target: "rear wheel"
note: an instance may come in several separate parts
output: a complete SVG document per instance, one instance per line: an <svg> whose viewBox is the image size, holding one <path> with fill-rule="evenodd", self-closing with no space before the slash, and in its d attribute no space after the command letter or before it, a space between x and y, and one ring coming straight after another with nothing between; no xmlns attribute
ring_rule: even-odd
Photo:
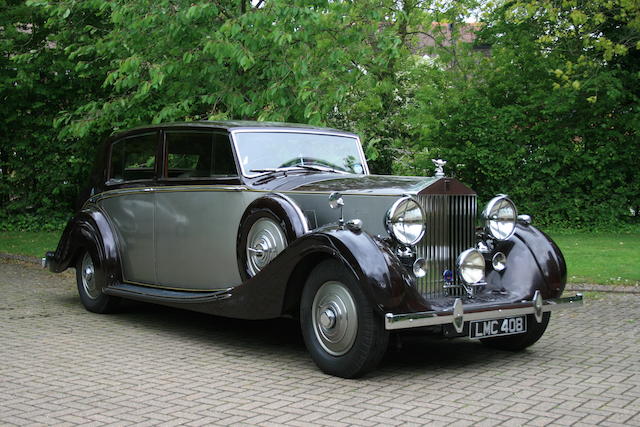
<svg viewBox="0 0 640 427"><path fill-rule="evenodd" d="M481 339L482 343L490 347L503 350L512 351L520 351L536 343L543 335L548 325L550 318L550 312L543 313L542 323L538 323L535 319L534 315L527 315L527 332L521 334L490 338Z"/></svg>
<svg viewBox="0 0 640 427"><path fill-rule="evenodd" d="M76 266L76 277L78 290L82 304L89 311L97 313L108 313L113 311L119 301L119 298L107 295L102 292L102 288L105 282L104 272L96 266L94 259L89 251L85 250L78 258Z"/></svg>
<svg viewBox="0 0 640 427"><path fill-rule="evenodd" d="M300 309L300 321L304 340L314 362L325 373L345 378L353 378L361 376L375 368L386 352L389 336L383 325L382 318L375 313L372 306L358 285L355 277L345 266L335 260L327 260L315 267L309 276L302 293Z"/></svg>

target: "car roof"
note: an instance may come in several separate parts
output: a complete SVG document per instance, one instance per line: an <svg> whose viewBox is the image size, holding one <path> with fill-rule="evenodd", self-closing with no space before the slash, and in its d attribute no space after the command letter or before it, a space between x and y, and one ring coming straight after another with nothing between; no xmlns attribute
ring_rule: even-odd
<svg viewBox="0 0 640 427"><path fill-rule="evenodd" d="M152 125L140 126L130 129L117 132L113 134L110 140L121 137L133 132L137 133L139 131L160 129L175 128L185 129L186 128L209 129L214 129L230 131L247 129L251 130L262 129L267 129L290 130L294 131L307 130L332 133L338 133L347 136L358 137L355 134L335 129L295 123L274 122L260 121L244 121L239 120L235 121L203 121L181 122L175 122Z"/></svg>

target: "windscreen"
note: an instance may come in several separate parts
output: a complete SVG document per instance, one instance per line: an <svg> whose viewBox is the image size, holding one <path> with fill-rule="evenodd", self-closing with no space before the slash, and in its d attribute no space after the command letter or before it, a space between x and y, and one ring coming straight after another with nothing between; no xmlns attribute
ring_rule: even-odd
<svg viewBox="0 0 640 427"><path fill-rule="evenodd" d="M237 145L238 155L245 175L251 175L258 171L269 169L302 166L320 166L334 169L338 171L359 174L365 174L365 161L361 153L359 141L353 137L322 134L291 132L238 132L234 134Z"/></svg>

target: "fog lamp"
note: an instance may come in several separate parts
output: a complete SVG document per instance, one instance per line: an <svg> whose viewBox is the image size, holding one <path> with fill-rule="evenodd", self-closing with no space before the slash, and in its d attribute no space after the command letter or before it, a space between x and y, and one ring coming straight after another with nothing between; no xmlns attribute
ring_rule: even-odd
<svg viewBox="0 0 640 427"><path fill-rule="evenodd" d="M414 263L413 266L413 272L415 276L415 277L420 278L425 276L426 274L427 264L425 259L423 258L417 258Z"/></svg>
<svg viewBox="0 0 640 427"><path fill-rule="evenodd" d="M492 265L495 271L503 271L506 267L506 256L503 252L498 252L493 256L492 261Z"/></svg>
<svg viewBox="0 0 640 427"><path fill-rule="evenodd" d="M484 280L485 262L483 255L476 249L472 248L466 250L459 255L457 261L458 272L463 281L468 284L473 284L481 282Z"/></svg>

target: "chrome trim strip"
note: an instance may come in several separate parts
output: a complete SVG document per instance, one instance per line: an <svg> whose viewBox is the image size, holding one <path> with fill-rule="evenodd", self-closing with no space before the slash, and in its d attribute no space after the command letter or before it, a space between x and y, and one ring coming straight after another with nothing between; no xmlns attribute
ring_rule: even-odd
<svg viewBox="0 0 640 427"><path fill-rule="evenodd" d="M298 204L293 200L289 197L282 193L274 193L276 194L284 199L292 205L303 225L304 230L304 234L307 234L310 230L309 226L309 222L307 218Z"/></svg>
<svg viewBox="0 0 640 427"><path fill-rule="evenodd" d="M248 129L233 129L229 131L237 159L243 176L248 178L252 178L261 175L259 174L247 174L245 171L239 155L238 145L235 135L239 133L293 133L310 134L345 137L355 139L357 143L358 150L361 156L362 164L364 167L364 175L370 175L370 173L360 139L357 135L345 132L344 133L337 131L324 131L309 129L287 129L253 128Z"/></svg>
<svg viewBox="0 0 640 427"><path fill-rule="evenodd" d="M163 192L191 192L204 191L209 192L232 191L246 191L247 187L241 185L235 186L219 185L214 184L210 185L190 185L168 186L156 186L136 187L120 189L108 190L97 194L90 197L85 203L97 203L98 201L113 197L124 196L124 195L145 193L154 192L162 193Z"/></svg>
<svg viewBox="0 0 640 427"><path fill-rule="evenodd" d="M121 196L129 194L138 194L150 191L145 188L149 188L154 192L168 192L189 191L193 192L202 191L212 192L235 191L244 191L267 194L275 192L272 190L265 190L249 188L244 186L220 186L213 184L211 186L201 185L166 186L142 187L138 187L123 189L108 190L90 197L83 206L83 208L91 203L95 203L104 199ZM400 197L401 193L365 193L353 191L354 192L342 192L343 195L348 195L374 197ZM291 190L287 191L278 191L277 194L311 194L315 195L320 194L325 194L329 195L333 191L300 191Z"/></svg>
<svg viewBox="0 0 640 427"><path fill-rule="evenodd" d="M499 304L487 307L473 308L469 311L465 311L461 298L456 298L453 310L420 312L414 313L399 314L387 313L385 317L385 330L394 330L448 324L453 324L458 329L462 317L462 323L469 321L497 319L521 315L536 314L536 299L519 303L506 304L502 305ZM578 294L575 296L559 298L542 301L542 312L548 312L583 305L583 294Z"/></svg>

